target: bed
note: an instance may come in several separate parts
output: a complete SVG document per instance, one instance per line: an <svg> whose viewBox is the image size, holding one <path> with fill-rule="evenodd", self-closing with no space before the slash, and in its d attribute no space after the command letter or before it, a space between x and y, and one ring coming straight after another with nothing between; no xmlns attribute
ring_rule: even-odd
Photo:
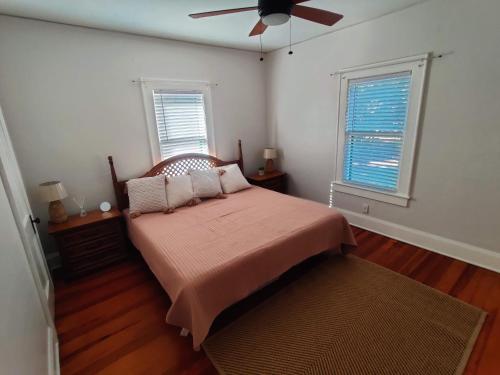
<svg viewBox="0 0 500 375"><path fill-rule="evenodd" d="M159 213L146 214L132 220L128 214L126 194L123 183L117 180L112 157L109 158L118 206L123 211L126 218L129 237L173 302L166 316L167 323L178 326L192 334L194 348L198 348L208 334L213 321L220 312L273 280L298 263L327 250L340 251L356 244L346 219L336 210L321 204L255 187L228 195L227 199L213 199L204 201L199 206L179 208L172 216ZM188 154L179 156L163 161L142 177L161 174L172 175L182 174L191 169L203 169L236 163L243 169L241 146L239 141L239 160L223 161L208 155Z"/></svg>

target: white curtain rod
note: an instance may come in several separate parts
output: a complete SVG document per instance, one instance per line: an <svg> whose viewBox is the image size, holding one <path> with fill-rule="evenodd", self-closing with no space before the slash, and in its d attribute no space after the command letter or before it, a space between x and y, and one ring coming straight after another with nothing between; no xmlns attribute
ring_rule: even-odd
<svg viewBox="0 0 500 375"><path fill-rule="evenodd" d="M166 79L146 78L138 78L140 79L131 80L132 83L137 83L141 84L151 82L166 83L170 83L175 85L190 84L202 84L211 87L216 87L220 85L217 83L212 83L207 81L185 80Z"/></svg>
<svg viewBox="0 0 500 375"><path fill-rule="evenodd" d="M375 65L382 64L386 61L380 61L378 62L354 66L347 69L342 69L336 72L330 74L331 77L338 75L345 72L345 70L348 70L365 67L369 68L370 65ZM428 53L428 59L434 60L435 59L441 59L445 57L454 53L454 51L446 51L448 52L436 53ZM413 56L408 56L393 60L395 64L399 60L407 60L415 57L418 61L417 56L419 59L421 55L411 55ZM389 61L391 60L386 60Z"/></svg>

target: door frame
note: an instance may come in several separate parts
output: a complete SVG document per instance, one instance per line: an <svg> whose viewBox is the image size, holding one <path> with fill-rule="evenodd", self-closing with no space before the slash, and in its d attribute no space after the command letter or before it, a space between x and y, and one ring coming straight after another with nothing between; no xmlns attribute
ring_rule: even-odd
<svg viewBox="0 0 500 375"><path fill-rule="evenodd" d="M54 307L53 284L46 260L44 254L33 254L29 251L32 247L25 235L24 228L29 223L23 222L27 218L23 218L17 210L14 196L11 190L12 189L5 166L6 163L13 163L18 170L18 164L8 131L2 109L0 106L0 178L2 179L17 226L23 242L24 254L26 257L41 304L49 326L55 330L54 319ZM21 179L20 183L22 188L20 193L27 206L32 217L33 215L27 196L20 171L18 176L13 177ZM38 270L37 264L38 262L46 274L47 286L42 285L41 277ZM34 236L42 253L43 251L37 230L36 228ZM35 255L38 259L34 259Z"/></svg>

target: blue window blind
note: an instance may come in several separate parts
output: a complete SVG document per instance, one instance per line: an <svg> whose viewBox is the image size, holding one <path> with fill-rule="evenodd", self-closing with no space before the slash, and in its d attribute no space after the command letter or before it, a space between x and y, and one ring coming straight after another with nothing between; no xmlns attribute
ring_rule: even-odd
<svg viewBox="0 0 500 375"><path fill-rule="evenodd" d="M411 73L407 72L390 75L377 76L349 81L347 99L344 153L343 179L346 183L374 188L387 191L397 191L400 168L401 154L407 119Z"/></svg>
<svg viewBox="0 0 500 375"><path fill-rule="evenodd" d="M201 153L208 154L208 145L204 97L203 93L194 91L180 92L176 92L161 90L153 90L153 99L161 156L162 160L172 156L184 153Z"/></svg>

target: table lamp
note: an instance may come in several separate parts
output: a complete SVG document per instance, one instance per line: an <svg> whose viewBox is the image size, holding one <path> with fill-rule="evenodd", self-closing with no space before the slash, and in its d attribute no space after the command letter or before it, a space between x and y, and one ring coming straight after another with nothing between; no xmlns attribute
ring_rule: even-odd
<svg viewBox="0 0 500 375"><path fill-rule="evenodd" d="M49 181L51 182L46 182L39 185L40 194L43 201L49 202L49 220L54 223L64 223L68 219L63 203L60 201L68 196L68 195L64 187L60 181Z"/></svg>
<svg viewBox="0 0 500 375"><path fill-rule="evenodd" d="M277 150L273 148L265 148L264 150L263 157L266 161L265 168L265 173L270 173L274 171L274 165L273 160L277 158Z"/></svg>

